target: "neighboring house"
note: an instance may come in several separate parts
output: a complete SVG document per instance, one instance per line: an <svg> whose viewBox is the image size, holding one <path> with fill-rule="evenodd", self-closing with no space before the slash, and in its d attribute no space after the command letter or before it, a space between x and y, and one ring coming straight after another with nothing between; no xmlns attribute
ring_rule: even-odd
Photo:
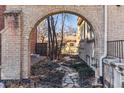
<svg viewBox="0 0 124 93"><path fill-rule="evenodd" d="M77 43L76 39L76 35L65 35L64 38L63 45L64 43L62 50L62 54L66 54L75 55L79 52L77 51L78 49L76 45L76 41Z"/></svg>
<svg viewBox="0 0 124 93"><path fill-rule="evenodd" d="M97 63L97 59L94 59L94 41L95 37L94 39L94 33L92 27L89 25L91 24L89 24L83 19L79 17L78 16L78 21L77 26L78 24L77 40L77 44L79 48L79 52L78 50L80 58L86 62L88 62L86 63L95 69L93 70L95 70Z"/></svg>

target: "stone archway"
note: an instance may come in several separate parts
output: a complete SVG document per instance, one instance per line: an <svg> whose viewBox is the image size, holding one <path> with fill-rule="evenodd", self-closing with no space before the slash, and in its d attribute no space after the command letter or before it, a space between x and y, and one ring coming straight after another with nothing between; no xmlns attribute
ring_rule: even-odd
<svg viewBox="0 0 124 93"><path fill-rule="evenodd" d="M54 15L52 16L63 13L67 13L73 15L74 15L81 18L86 22L87 22L87 23L90 27L91 30L95 33L94 29L91 23L83 16L75 12L71 11L59 11L55 12L51 12L50 14L48 14L41 18L36 22L29 35L29 37L28 41L29 39L28 43L29 47L28 52L29 50L28 54L29 52L29 61L31 65L31 54L36 52L34 52L35 50L35 44L37 43L36 38L37 40L37 31L36 30L37 26L49 16ZM97 36L96 38L97 34L95 37L96 40ZM92 50L91 48L90 50ZM94 44L94 43L93 42L93 44Z"/></svg>
<svg viewBox="0 0 124 93"><path fill-rule="evenodd" d="M32 6L34 5L28 6L23 5L21 6L7 6L7 11L6 15L8 16L8 14L12 16L11 17L16 14L18 14L18 22L19 24L18 29L14 29L13 31L19 35L15 36L16 40L15 41L15 47L13 47L10 49L8 48L13 44L10 38L12 38L13 37L7 38L5 37L12 33L10 31L7 27L6 23L8 22L7 18L10 19L7 16L5 25L6 25L5 29L2 32L2 37L3 39L6 38L6 43L9 42L10 42L10 46L9 45L5 45L4 41L2 41L2 46L3 44L2 50L2 64L3 68L1 72L2 74L2 79L11 79L28 78L30 75L30 66L29 47L29 37L32 30L33 29L37 26L39 22L41 22L44 18L50 14L53 14L63 12L68 12L76 14L86 19L92 25L96 35L95 46L95 55L98 60L99 60L104 51L103 52L104 32L104 17L103 19L104 11L103 6ZM19 70L15 72L17 73L9 74L7 73L11 73L14 69ZM15 49L16 46L16 52L10 53L11 52ZM14 55L19 55L16 57L14 57ZM5 51L9 51L10 52L5 52ZM11 35L9 36L14 36L12 35ZM3 48L3 47L5 47L7 48ZM16 60L13 59L16 58ZM10 67L7 66L9 65ZM11 28L10 26L9 28ZM9 54L9 58L8 56Z"/></svg>

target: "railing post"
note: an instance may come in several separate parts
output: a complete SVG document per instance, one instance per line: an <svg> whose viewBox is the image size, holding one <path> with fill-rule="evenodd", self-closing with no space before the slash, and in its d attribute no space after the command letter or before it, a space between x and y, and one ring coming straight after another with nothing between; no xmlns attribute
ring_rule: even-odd
<svg viewBox="0 0 124 93"><path fill-rule="evenodd" d="M123 58L123 40L122 42L122 60Z"/></svg>
<svg viewBox="0 0 124 93"><path fill-rule="evenodd" d="M122 58L123 60L124 56L123 58L124 55L123 53L124 51L124 47L123 46L124 42L123 44L124 40L116 40L114 41L107 41L107 48L108 46L107 51L107 56L111 56L119 58L120 62Z"/></svg>

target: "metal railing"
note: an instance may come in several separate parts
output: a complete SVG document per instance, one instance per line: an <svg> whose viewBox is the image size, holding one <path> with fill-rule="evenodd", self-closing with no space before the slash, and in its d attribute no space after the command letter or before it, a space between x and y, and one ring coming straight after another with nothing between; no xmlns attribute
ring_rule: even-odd
<svg viewBox="0 0 124 93"><path fill-rule="evenodd" d="M124 57L124 40L117 40L113 41L107 41L107 56L117 57L118 58L123 59Z"/></svg>

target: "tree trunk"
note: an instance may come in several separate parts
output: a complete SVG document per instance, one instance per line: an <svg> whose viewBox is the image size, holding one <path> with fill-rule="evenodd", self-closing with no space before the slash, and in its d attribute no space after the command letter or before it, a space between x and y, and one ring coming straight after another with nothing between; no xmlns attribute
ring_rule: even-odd
<svg viewBox="0 0 124 93"><path fill-rule="evenodd" d="M52 39L51 32L50 22L50 18L48 16L47 20L48 24L48 38L49 50L48 55L51 60L51 43Z"/></svg>
<svg viewBox="0 0 124 93"><path fill-rule="evenodd" d="M62 48L63 43L63 39L64 27L65 20L65 16L62 12L62 23L61 36L61 40L59 52L58 56L60 60L60 56Z"/></svg>

